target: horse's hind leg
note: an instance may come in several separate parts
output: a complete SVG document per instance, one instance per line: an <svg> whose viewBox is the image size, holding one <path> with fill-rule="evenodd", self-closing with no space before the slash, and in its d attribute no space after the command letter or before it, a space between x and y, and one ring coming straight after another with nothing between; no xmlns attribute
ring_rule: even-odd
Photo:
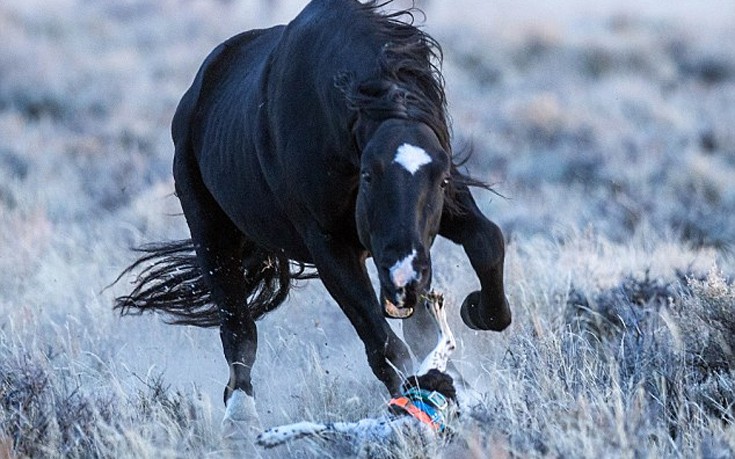
<svg viewBox="0 0 735 459"><path fill-rule="evenodd" d="M224 353L230 369L230 377L224 393L226 408L225 421L246 421L252 427L259 425L253 397L253 389L251 381L251 369L254 363L257 346L257 332L255 323L245 302L255 286L246 277L247 267L263 264L262 252L253 243L246 239L220 208L202 182L193 159L177 153L174 165L176 190L186 217L197 254L197 259L214 301L220 312L220 332Z"/></svg>

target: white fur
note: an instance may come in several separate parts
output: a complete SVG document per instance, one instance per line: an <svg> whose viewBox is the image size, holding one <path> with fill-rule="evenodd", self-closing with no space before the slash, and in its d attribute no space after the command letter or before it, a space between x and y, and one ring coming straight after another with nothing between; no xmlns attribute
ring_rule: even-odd
<svg viewBox="0 0 735 459"><path fill-rule="evenodd" d="M417 280L419 276L415 271L413 267L413 261L416 256L416 250L414 249L410 254L403 259L395 263L389 270L391 279L396 288L402 288L412 281Z"/></svg>
<svg viewBox="0 0 735 459"><path fill-rule="evenodd" d="M353 422L316 423L312 422L301 422L267 429L257 437L255 443L261 447L270 448L301 438L311 438L315 437L330 438L341 437L350 439L349 441L355 445L379 445L385 447L389 441L393 441L402 434L415 433L429 437L434 435L433 430L423 423L419 423L413 418L408 416L394 417L387 414L376 418L368 418Z"/></svg>
<svg viewBox="0 0 735 459"><path fill-rule="evenodd" d="M435 292L430 292L427 307L438 325L440 330L437 344L433 350L424 359L416 373L420 375L426 373L431 369L435 369L444 372L451 354L456 349L456 342L452 332L448 324L446 314L443 303L443 297Z"/></svg>
<svg viewBox="0 0 735 459"><path fill-rule="evenodd" d="M226 405L225 418L234 421L241 421L257 419L258 417L253 396L247 395L243 390L235 390L227 401Z"/></svg>
<svg viewBox="0 0 735 459"><path fill-rule="evenodd" d="M431 157L427 154L425 150L419 147L405 143L398 148L394 160L394 162L398 163L413 175L424 165L431 163Z"/></svg>

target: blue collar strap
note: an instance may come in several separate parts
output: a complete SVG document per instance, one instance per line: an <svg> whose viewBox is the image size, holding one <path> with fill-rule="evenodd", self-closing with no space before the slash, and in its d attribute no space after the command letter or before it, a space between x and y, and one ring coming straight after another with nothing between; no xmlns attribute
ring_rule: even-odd
<svg viewBox="0 0 735 459"><path fill-rule="evenodd" d="M439 410L444 410L447 408L448 404L446 397L437 391L429 391L416 387L412 387L403 394L408 398L414 402L419 401L429 404Z"/></svg>
<svg viewBox="0 0 735 459"><path fill-rule="evenodd" d="M441 432L445 431L446 423L446 417L444 412L438 410L432 406L421 401L413 401L412 403L419 409L425 413L430 417L432 422L437 426L437 430Z"/></svg>
<svg viewBox="0 0 735 459"><path fill-rule="evenodd" d="M445 396L438 392L434 391L428 391L417 387L413 387L404 392L404 396L408 398L412 404L429 416L440 432L444 432L446 425L446 410L448 407L448 402Z"/></svg>

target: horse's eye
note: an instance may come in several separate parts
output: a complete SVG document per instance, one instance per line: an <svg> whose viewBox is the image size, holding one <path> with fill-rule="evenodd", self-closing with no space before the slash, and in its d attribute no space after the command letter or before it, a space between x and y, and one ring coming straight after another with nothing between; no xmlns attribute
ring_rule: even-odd
<svg viewBox="0 0 735 459"><path fill-rule="evenodd" d="M367 183L370 183L372 180L372 175L368 172L362 172L361 176L363 181Z"/></svg>
<svg viewBox="0 0 735 459"><path fill-rule="evenodd" d="M440 185L442 189L444 189L449 185L449 181L450 179L448 177L443 179Z"/></svg>

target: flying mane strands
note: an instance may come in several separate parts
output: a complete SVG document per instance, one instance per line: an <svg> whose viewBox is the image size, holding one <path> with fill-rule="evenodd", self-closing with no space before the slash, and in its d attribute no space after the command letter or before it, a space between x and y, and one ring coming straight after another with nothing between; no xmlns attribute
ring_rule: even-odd
<svg viewBox="0 0 735 459"><path fill-rule="evenodd" d="M414 25L416 13L424 14L420 9L413 7L389 13L381 11L386 6L392 4L394 0L380 1L372 0L361 5L364 11L371 15L387 43L379 57L380 78L364 81L355 81L350 73L340 73L335 79L335 84L344 94L349 107L356 113L360 113L376 120L391 118L411 119L422 122L431 128L437 136L442 147L452 160L452 181L448 184L445 206L454 214L464 211L456 201L456 189L461 186L482 188L496 193L487 183L459 171L473 153L470 148L463 149L459 155L454 154L451 142L451 129L444 86L445 81L441 72L443 53L441 46L433 37Z"/></svg>
<svg viewBox="0 0 735 459"><path fill-rule="evenodd" d="M420 11L416 7L385 14L379 10L395 1L390 0L385 2L371 1L362 5L365 11L373 16L379 34L383 36L387 43L382 52L378 64L380 68L380 78L370 81L354 82L350 85L341 84L351 106L355 110L360 110L379 119L395 116L420 121L428 125L436 134L445 151L451 154L450 132L448 122L443 77L441 73L443 54L440 44L432 37L414 25L415 13Z"/></svg>

